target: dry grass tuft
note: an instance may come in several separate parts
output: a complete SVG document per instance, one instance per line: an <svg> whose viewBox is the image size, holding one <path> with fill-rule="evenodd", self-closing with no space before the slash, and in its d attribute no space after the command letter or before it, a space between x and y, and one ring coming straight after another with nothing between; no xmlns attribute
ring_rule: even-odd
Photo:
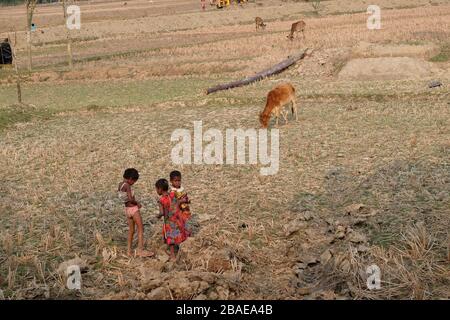
<svg viewBox="0 0 450 320"><path fill-rule="evenodd" d="M449 284L450 271L448 267L448 263L438 255L432 251L434 241L423 225L417 225L411 228L405 233L401 235L403 239L398 246L385 249L381 247L375 247L371 249L368 256L355 259L352 265L352 274L359 275L353 278L359 284L355 291L355 298L384 299L423 299L444 298L448 299L450 297ZM370 264L374 264L378 265L381 271L381 290L368 291L365 279L358 276L365 273L365 268Z"/></svg>

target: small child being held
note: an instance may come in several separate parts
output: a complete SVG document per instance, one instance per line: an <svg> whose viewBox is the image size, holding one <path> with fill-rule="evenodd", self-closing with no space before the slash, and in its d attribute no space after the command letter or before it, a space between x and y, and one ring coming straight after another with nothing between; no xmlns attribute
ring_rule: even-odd
<svg viewBox="0 0 450 320"><path fill-rule="evenodd" d="M191 217L190 206L189 208L190 201L186 191L181 185L181 172L176 170L175 170L170 173L170 179L171 187L170 194L177 199L179 205L180 215L183 221L184 228L188 237L192 234L190 224Z"/></svg>

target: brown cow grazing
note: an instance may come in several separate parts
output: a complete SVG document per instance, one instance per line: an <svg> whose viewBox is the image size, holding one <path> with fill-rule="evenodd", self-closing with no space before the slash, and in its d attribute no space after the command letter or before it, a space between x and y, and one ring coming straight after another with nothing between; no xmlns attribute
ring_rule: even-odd
<svg viewBox="0 0 450 320"><path fill-rule="evenodd" d="M304 21L299 21L292 24L290 34L286 37L292 40L294 39L294 33L297 32L301 32L303 37L304 38L305 38L304 31L306 24Z"/></svg>
<svg viewBox="0 0 450 320"><path fill-rule="evenodd" d="M268 93L267 98L265 109L261 112L259 117L262 128L267 128L272 114L274 114L276 121L276 126L278 126L279 117L281 112L286 124L287 122L287 113L283 109L284 106L292 102L291 110L293 115L295 114L295 119L298 120L297 108L296 103L295 93L295 89L290 83L286 83L277 86Z"/></svg>
<svg viewBox="0 0 450 320"><path fill-rule="evenodd" d="M256 31L258 31L260 27L261 28L264 30L266 26L266 25L261 17L256 17L255 20L256 27Z"/></svg>

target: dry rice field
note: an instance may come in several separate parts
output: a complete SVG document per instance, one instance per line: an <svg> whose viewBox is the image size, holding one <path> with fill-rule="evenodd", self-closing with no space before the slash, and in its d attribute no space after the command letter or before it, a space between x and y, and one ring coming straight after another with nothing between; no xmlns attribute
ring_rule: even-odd
<svg viewBox="0 0 450 320"><path fill-rule="evenodd" d="M81 29L72 31L74 62L72 71L67 65L65 32L61 4L37 5L34 20L38 28L32 35L33 70L27 71L25 6L0 7L0 38L18 38L15 44L24 104L17 104L16 79L13 67L0 68L0 299L450 299L450 3L445 0L376 0L381 9L381 30L367 29L367 2L350 0L322 0L317 10L307 1L252 1L220 10L208 5L202 13L199 1L187 0L121 1L76 1L81 9ZM177 128L193 129L194 121L202 120L203 129L259 128L258 113L263 109L267 92L278 83L289 81L296 87L300 120L280 125L280 169L274 176L260 176L260 165L173 165L171 134ZM182 172L198 231L182 245L177 262L170 262L161 238L161 221L157 219L154 182L176 168ZM126 167L136 167L142 174L134 189L143 204L142 213L145 226L146 247L157 252L156 258L130 258L126 257L127 223L115 191ZM308 56L282 73L245 87L205 95L205 88L251 75L307 48ZM82 268L82 290L68 290L63 265L73 258ZM376 264L381 270L381 289L368 290L366 267ZM291 23L301 19L306 22L305 39L287 40ZM256 15L265 18L267 29L256 32L254 22ZM428 88L432 79L441 81L441 87Z"/></svg>

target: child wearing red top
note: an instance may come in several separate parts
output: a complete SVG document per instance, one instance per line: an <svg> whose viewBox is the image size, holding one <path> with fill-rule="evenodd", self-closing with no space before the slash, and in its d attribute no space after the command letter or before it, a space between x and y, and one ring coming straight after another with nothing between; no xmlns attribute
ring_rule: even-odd
<svg viewBox="0 0 450 320"><path fill-rule="evenodd" d="M180 203L173 195L169 194L169 182L165 179L159 179L155 184L156 191L159 196L159 212L158 218L163 217L163 238L165 242L169 247L171 259L176 260L175 250L177 249L180 244L186 240L187 236L184 226L184 222L180 214Z"/></svg>

